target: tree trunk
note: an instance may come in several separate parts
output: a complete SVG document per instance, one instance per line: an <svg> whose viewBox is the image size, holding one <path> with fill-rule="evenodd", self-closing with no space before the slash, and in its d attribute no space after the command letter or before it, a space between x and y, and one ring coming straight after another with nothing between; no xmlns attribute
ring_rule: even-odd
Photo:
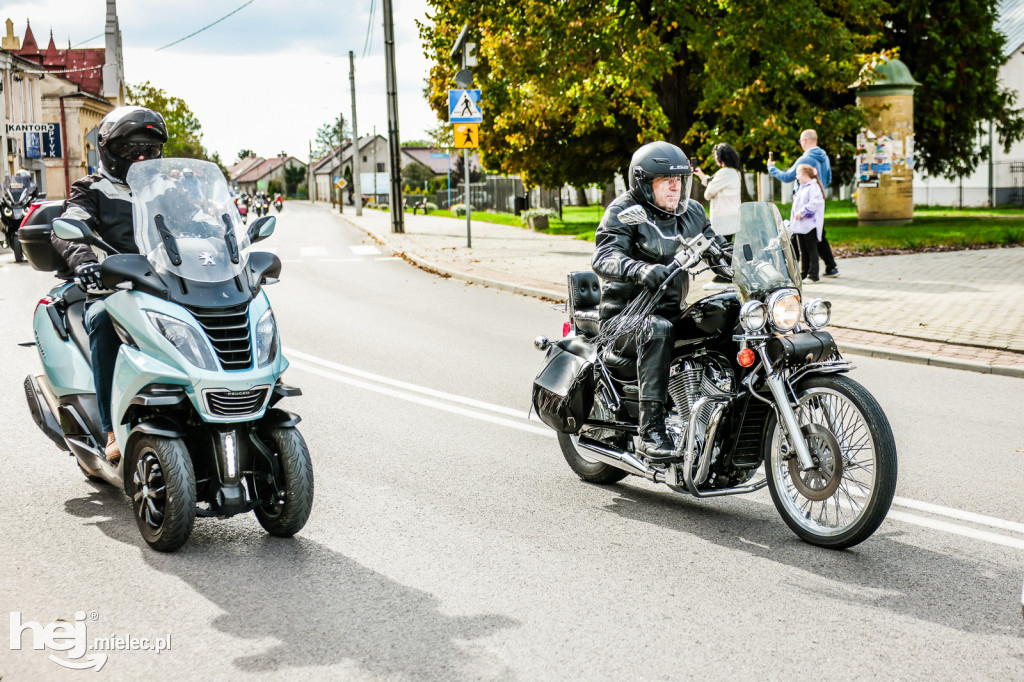
<svg viewBox="0 0 1024 682"><path fill-rule="evenodd" d="M580 187L576 187L576 200L577 206L584 207L589 206L589 203L587 199L585 188Z"/></svg>

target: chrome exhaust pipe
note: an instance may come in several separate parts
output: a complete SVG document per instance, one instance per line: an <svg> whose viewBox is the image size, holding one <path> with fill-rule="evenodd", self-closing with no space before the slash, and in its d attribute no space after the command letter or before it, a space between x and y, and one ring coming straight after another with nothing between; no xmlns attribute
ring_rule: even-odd
<svg viewBox="0 0 1024 682"><path fill-rule="evenodd" d="M643 477L654 482L664 482L664 474L646 465L639 459L627 451L612 448L596 441L585 438L577 438L577 445L586 451L588 456L601 462L625 471L631 474Z"/></svg>

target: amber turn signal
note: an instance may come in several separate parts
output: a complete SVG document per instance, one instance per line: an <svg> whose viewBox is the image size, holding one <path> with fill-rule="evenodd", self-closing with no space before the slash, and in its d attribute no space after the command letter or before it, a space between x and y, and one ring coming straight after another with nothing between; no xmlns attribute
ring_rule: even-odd
<svg viewBox="0 0 1024 682"><path fill-rule="evenodd" d="M738 352L737 357L738 364L742 367L746 368L752 366L755 361L755 355L752 349L748 348L744 348Z"/></svg>

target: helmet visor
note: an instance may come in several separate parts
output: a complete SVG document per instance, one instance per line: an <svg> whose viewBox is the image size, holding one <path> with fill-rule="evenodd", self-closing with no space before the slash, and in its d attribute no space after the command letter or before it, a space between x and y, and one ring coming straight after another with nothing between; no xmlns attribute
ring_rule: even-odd
<svg viewBox="0 0 1024 682"><path fill-rule="evenodd" d="M145 160L157 159L162 157L162 145L145 142L111 142L108 146L113 154L125 160L134 162Z"/></svg>

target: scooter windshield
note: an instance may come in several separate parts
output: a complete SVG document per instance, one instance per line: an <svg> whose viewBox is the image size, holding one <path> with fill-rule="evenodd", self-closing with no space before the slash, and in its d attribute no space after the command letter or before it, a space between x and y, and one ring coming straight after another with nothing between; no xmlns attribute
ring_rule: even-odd
<svg viewBox="0 0 1024 682"><path fill-rule="evenodd" d="M734 270L734 281L743 302L756 298L760 299L769 292L786 287L798 288L798 273L789 235L776 206L768 202L752 202L740 204L740 227L735 237L732 266Z"/></svg>
<svg viewBox="0 0 1024 682"><path fill-rule="evenodd" d="M250 242L221 170L213 163L193 159L165 158L133 163L129 170L126 179L132 193L135 238L140 250L158 271L171 273L188 280L207 282L220 282L234 278L244 268Z"/></svg>
<svg viewBox="0 0 1024 682"><path fill-rule="evenodd" d="M4 194L9 194L10 198L14 205L19 205L35 191L36 186L30 174L26 172L20 172L12 176L13 175L9 175L4 178L2 187Z"/></svg>

